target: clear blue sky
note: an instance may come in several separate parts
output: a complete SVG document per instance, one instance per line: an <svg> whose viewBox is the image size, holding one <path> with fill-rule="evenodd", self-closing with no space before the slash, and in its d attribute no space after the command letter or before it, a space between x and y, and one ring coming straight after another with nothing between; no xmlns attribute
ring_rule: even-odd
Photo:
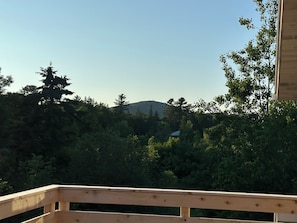
<svg viewBox="0 0 297 223"><path fill-rule="evenodd" d="M183 97L190 103L194 103L201 98L210 102L215 96L226 93L225 78L219 60L219 56L232 50L238 50L244 47L248 40L253 39L254 34L238 24L238 17L257 18L254 1L249 0L97 0L11 0L0 2L0 27L1 31L0 40L0 66L2 70L1 75L11 75L15 81L8 90L15 92L27 85L41 85L41 76L37 74L41 67L47 67L51 61L59 75L65 75L72 80L68 89L83 97L88 96L113 107L116 98L122 93L126 94L128 102L135 102L143 100L154 100L164 102L171 98L177 99Z"/></svg>

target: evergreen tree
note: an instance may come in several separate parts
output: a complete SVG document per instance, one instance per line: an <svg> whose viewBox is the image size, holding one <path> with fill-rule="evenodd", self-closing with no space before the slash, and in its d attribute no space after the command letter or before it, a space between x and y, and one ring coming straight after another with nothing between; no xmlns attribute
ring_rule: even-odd
<svg viewBox="0 0 297 223"><path fill-rule="evenodd" d="M165 118L168 122L170 126L172 131L179 129L180 127L180 123L182 119L183 116L187 116L191 111L191 105L186 102L185 98L181 97L176 101L172 98L167 101L167 105L168 105L164 112L165 116Z"/></svg>
<svg viewBox="0 0 297 223"><path fill-rule="evenodd" d="M70 91L65 88L70 85L69 80L66 76L62 77L63 76L60 77L56 75L57 71L53 69L52 65L50 64L51 65L46 68L41 68L41 72L38 73L45 79L42 80L43 84L42 86L37 89L41 89L40 95L41 93L41 102L45 103L49 102L50 103L60 103L64 95L71 95L74 93Z"/></svg>
<svg viewBox="0 0 297 223"><path fill-rule="evenodd" d="M114 103L115 103L114 112L117 118L119 119L123 118L123 116L125 112L126 110L127 112L127 108L128 102L126 100L126 95L124 94L120 94Z"/></svg>

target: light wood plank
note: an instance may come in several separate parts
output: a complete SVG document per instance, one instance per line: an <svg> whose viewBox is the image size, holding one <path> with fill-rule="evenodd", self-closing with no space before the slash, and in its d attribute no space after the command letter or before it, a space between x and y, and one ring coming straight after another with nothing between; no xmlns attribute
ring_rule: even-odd
<svg viewBox="0 0 297 223"><path fill-rule="evenodd" d="M72 212L58 212L58 223L74 223L78 222L99 223L128 223L126 222L133 223L185 223L183 222L192 223L272 223L270 222L253 221L245 220L224 219L214 218L187 218L176 216L159 215L131 214L115 213L93 212L82 212L78 211Z"/></svg>
<svg viewBox="0 0 297 223"><path fill-rule="evenodd" d="M221 192L173 190L127 188L95 187L60 186L61 195L60 196L61 201L66 201L82 203L120 204L125 205L161 206L168 207L185 207L211 209L222 210L231 210L246 211L265 212L272 213L276 212L285 213L297 213L297 196L262 194L243 193Z"/></svg>
<svg viewBox="0 0 297 223"><path fill-rule="evenodd" d="M280 100L293 100L297 98L297 88L294 87L297 82L296 74L297 66L297 0L280 0L279 3L278 28L277 39L278 37L277 44L276 64L275 85L275 90L276 98Z"/></svg>
<svg viewBox="0 0 297 223"><path fill-rule="evenodd" d="M28 220L26 221L21 222L23 223L60 223L57 221L57 217L55 213L49 213L42 215Z"/></svg>
<svg viewBox="0 0 297 223"><path fill-rule="evenodd" d="M186 207L180 207L180 216L182 217L189 218L190 216L190 208Z"/></svg>
<svg viewBox="0 0 297 223"><path fill-rule="evenodd" d="M53 212L55 211L55 205L56 207L55 203L50 203L52 204L49 204L45 206L44 207L44 213Z"/></svg>
<svg viewBox="0 0 297 223"><path fill-rule="evenodd" d="M214 209L219 210L234 210L264 212L291 213L297 213L297 196L268 194L226 192L189 190L178 190L139 188L105 187L79 186L68 186L63 185L59 186L45 187L2 197L0 199L0 213L2 217L11 216L17 213L22 213L32 208L43 206L48 213L33 219L26 221L26 223L36 222L40 223L55 222L72 222L73 218L81 221L87 218L87 222L97 222L98 217L114 222L127 222L128 217L129 223L138 222L154 222L162 220L162 223L183 221L192 222L198 222L196 218L190 218L190 208ZM78 212L69 211L70 202L94 203L153 206L166 207L181 207L181 216L167 216L118 213L95 213L76 211ZM224 221L221 219L205 219L199 218L199 222L204 221L207 222L218 223ZM55 200L60 202L59 211L54 210ZM226 220L229 222L243 222L239 220Z"/></svg>
<svg viewBox="0 0 297 223"><path fill-rule="evenodd" d="M59 210L62 211L69 211L70 207L70 202L59 202Z"/></svg>
<svg viewBox="0 0 297 223"><path fill-rule="evenodd" d="M47 186L22 192L17 193L0 197L0 220L9 217L35 209L45 206L54 202L58 199L58 187L57 185L53 185L51 186Z"/></svg>
<svg viewBox="0 0 297 223"><path fill-rule="evenodd" d="M286 10L290 10L297 9L297 4L296 0L284 0L284 7Z"/></svg>
<svg viewBox="0 0 297 223"><path fill-rule="evenodd" d="M282 41L282 51L291 50L296 50L297 48L297 37L294 39L286 39ZM297 29L296 31L296 36L297 34Z"/></svg>
<svg viewBox="0 0 297 223"><path fill-rule="evenodd" d="M283 15L284 19L285 19L290 22L291 21L297 21L296 17L297 11L297 9L291 8L287 9L289 8L285 7L285 11L286 9L284 16Z"/></svg>

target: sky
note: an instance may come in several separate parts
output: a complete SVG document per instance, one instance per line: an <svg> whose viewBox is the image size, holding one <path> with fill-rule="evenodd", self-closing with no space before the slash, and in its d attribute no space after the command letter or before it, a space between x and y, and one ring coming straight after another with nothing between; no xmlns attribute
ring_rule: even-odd
<svg viewBox="0 0 297 223"><path fill-rule="evenodd" d="M15 81L7 90L11 92L16 92L26 85L42 86L41 77L38 73L41 67L46 68L51 62L59 76L67 76L72 84L67 88L82 98L90 97L111 107L120 94L125 94L128 102L151 100L166 102L171 98L177 99L183 97L190 103L195 104L200 98L210 102L216 96L227 93L226 81L219 58L223 54L244 48L249 40L254 39L255 33L247 30L237 22L240 17L252 18L257 19L254 0L100 0L0 0L0 59L1 75L11 75Z"/></svg>

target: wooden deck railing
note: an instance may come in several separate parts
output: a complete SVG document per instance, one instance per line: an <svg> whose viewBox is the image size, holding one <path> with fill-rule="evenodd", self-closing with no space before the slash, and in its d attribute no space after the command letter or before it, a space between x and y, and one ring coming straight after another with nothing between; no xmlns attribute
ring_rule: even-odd
<svg viewBox="0 0 297 223"><path fill-rule="evenodd" d="M36 209L44 208L41 214L23 222L30 223L60 223L64 222L71 223L81 223L85 222L92 223L119 223L123 222L132 223L140 222L147 223L155 222L164 223L186 222L195 223L223 223L256 222L253 220L245 220L191 217L191 210L197 209L207 209L237 211L271 213L271 217L275 213L281 213L281 216L292 216L294 221L295 214L297 214L297 196L268 194L239 193L189 190L161 189L134 188L114 187L82 186L57 185L52 185L0 197L0 221L7 218L14 216ZM125 212L95 211L83 211L72 208L81 204L120 205L129 206L137 210L137 206L162 207L174 207L180 209L180 214L176 216L173 215L147 214ZM278 219L271 218L271 222Z"/></svg>

